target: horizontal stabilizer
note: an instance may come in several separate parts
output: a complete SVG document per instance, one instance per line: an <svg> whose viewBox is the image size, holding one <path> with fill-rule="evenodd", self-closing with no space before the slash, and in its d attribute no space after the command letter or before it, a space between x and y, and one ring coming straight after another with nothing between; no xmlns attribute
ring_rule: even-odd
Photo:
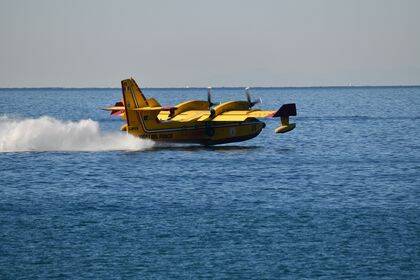
<svg viewBox="0 0 420 280"><path fill-rule="evenodd" d="M124 106L109 106L111 107L102 108L102 110L108 111L112 111L123 110L124 112L125 108Z"/></svg>
<svg viewBox="0 0 420 280"><path fill-rule="evenodd" d="M111 111L110 115L120 115L124 113L125 111L125 107L123 106L110 106L112 107L107 107L102 109L106 111Z"/></svg>

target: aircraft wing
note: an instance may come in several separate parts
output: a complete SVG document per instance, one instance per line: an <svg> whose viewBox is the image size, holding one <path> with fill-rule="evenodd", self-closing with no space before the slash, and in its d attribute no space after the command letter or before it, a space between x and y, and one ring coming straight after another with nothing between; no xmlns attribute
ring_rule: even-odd
<svg viewBox="0 0 420 280"><path fill-rule="evenodd" d="M269 111L251 110L253 111L245 110L238 110L228 111L221 114L213 118L209 119L210 115L210 110L191 110L182 113L170 119L170 120L175 121L183 122L196 121L210 121L208 120L215 121L244 121L248 118L268 118L273 116L276 111ZM169 120L168 115L169 113L165 112L161 112L158 117L162 120Z"/></svg>
<svg viewBox="0 0 420 280"><path fill-rule="evenodd" d="M210 115L210 114L209 110L190 110L179 114L174 117L170 118L169 115L171 113L163 111L159 113L159 119L164 121L168 120L181 122L185 122L196 121L200 119L207 119Z"/></svg>
<svg viewBox="0 0 420 280"><path fill-rule="evenodd" d="M190 122L195 121L218 121L222 122L235 121L239 122L244 121L249 118L272 118L284 116L296 116L296 109L295 104L284 104L281 108L276 111L270 110L261 110L257 109L251 110L228 110L219 113L215 116L211 118L211 112L208 110L187 110L173 117L170 117L171 112L178 107L154 107L138 108L133 110L140 111L159 111L158 118L162 121ZM111 115L122 115L125 111L125 107L120 103L118 103L114 106L104 108L104 110L111 111Z"/></svg>
<svg viewBox="0 0 420 280"><path fill-rule="evenodd" d="M217 116L212 120L217 121L244 121L248 118L267 118L272 117L275 112L276 111L271 111L251 110L252 111L246 110L242 110L238 111L234 110L232 111L228 111L221 114Z"/></svg>
<svg viewBox="0 0 420 280"><path fill-rule="evenodd" d="M276 111L272 110L231 110L223 112L212 118L210 116L210 110L192 110L186 111L172 118L169 118L169 112L161 112L159 115L159 119L164 120L170 120L182 122L199 121L222 121L220 122L229 121L244 121L249 118L274 118L284 116L296 116L296 109L295 104L284 104L281 108Z"/></svg>
<svg viewBox="0 0 420 280"><path fill-rule="evenodd" d="M275 111L261 110L242 110L244 111L234 110L228 111L221 114L215 118L216 120L219 116L225 119L226 119L230 117L235 118L247 118L251 117L256 118L271 118L291 116L296 116L297 112L296 111L296 105L293 103L289 104L286 104L282 105L279 109Z"/></svg>

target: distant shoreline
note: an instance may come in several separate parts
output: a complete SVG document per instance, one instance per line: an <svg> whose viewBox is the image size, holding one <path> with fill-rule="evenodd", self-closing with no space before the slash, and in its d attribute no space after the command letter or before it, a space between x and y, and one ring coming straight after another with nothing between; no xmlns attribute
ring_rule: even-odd
<svg viewBox="0 0 420 280"><path fill-rule="evenodd" d="M327 89L336 88L342 89L361 88L411 88L420 87L420 85L359 85L355 86L260 86L250 87L253 89L292 89L300 89L329 88ZM88 90L120 90L120 87L0 87L0 90ZM142 87L142 89L149 90L188 90L207 89L207 87ZM223 86L217 87L211 87L214 89L229 89L233 90L246 88L243 86Z"/></svg>

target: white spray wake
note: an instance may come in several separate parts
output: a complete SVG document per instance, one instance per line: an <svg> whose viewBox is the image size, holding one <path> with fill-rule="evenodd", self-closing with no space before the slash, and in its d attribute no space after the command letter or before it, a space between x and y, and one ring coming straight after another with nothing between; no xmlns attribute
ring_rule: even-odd
<svg viewBox="0 0 420 280"><path fill-rule="evenodd" d="M48 151L101 151L124 150L134 151L147 149L153 147L153 142L149 140L143 140L124 133L115 133L101 132L98 122L88 119L75 122L58 120L54 118L45 116L35 119L18 119L2 116L0 119L0 152Z"/></svg>

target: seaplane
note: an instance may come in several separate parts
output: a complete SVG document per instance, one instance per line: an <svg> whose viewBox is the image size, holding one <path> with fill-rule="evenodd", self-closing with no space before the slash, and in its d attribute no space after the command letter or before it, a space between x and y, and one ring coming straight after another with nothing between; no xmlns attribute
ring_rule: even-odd
<svg viewBox="0 0 420 280"><path fill-rule="evenodd" d="M211 87L207 91L207 100L189 100L173 106L162 106L155 98L146 98L134 79L130 78L121 81L122 89L122 100L104 109L111 112L112 116L120 116L126 123L120 129L137 137L166 142L185 143L194 143L208 146L213 145L244 141L258 136L266 125L258 119L269 118L280 118L280 125L275 129L275 133L285 133L295 129L295 123L289 123L289 116L296 116L296 105L292 103L283 105L277 110L261 110L253 107L261 102L261 98L253 102L248 88L245 89L246 100L232 101L216 104L212 102Z"/></svg>

